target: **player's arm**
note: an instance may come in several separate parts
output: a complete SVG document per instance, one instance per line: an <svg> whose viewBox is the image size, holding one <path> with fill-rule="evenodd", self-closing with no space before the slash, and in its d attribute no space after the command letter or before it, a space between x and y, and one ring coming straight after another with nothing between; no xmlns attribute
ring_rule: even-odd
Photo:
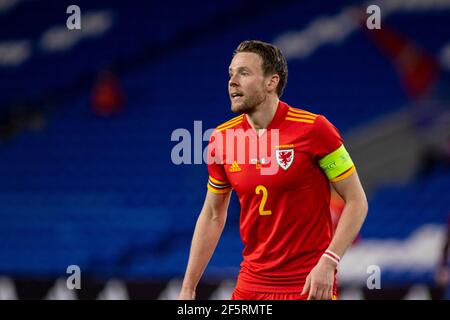
<svg viewBox="0 0 450 320"><path fill-rule="evenodd" d="M339 195L343 198L345 205L331 243L328 248L332 253L342 257L359 232L367 214L368 206L366 196L360 181L354 164L344 145L342 143L338 148L328 154L319 160L319 165ZM328 134L323 137L324 144L328 143L331 145L337 141L341 144L341 139L335 130L328 125Z"/></svg>
<svg viewBox="0 0 450 320"><path fill-rule="evenodd" d="M356 171L353 167L350 175L339 181L332 182L333 186L343 199L345 201L345 205L332 240L328 248L332 252L342 257L359 232L367 214L368 206L365 194ZM309 293L308 299L328 300L332 299L332 294L334 278L334 274L337 264L327 256L323 255L316 266L308 276L303 290L301 294Z"/></svg>
<svg viewBox="0 0 450 320"><path fill-rule="evenodd" d="M343 199L345 203L344 207L332 240L328 249L341 257L352 243L358 234L367 215L368 207L366 196L356 171L356 169L351 175L342 180L336 182L332 182L333 187Z"/></svg>
<svg viewBox="0 0 450 320"><path fill-rule="evenodd" d="M319 159L318 163L321 168L339 195L343 198L345 205L331 243L328 248L332 253L342 257L359 232L367 214L368 206L366 196L360 181L354 164L342 141L342 139L334 126L324 118L321 118L316 120L318 126L317 135L321 137L321 145L317 148L322 149L321 153L325 153L325 150L328 150L327 154Z"/></svg>
<svg viewBox="0 0 450 320"><path fill-rule="evenodd" d="M344 200L345 204L342 214L332 240L329 246L317 264L310 273L307 278L302 293L308 292L308 299L332 299L332 294L335 270L339 261L342 256L358 234L367 214L368 206L366 197L357 174L355 166L343 143L342 139L337 129L323 116L318 116L314 123L314 135L316 139L312 139L312 154L318 158L318 164L331 183Z"/></svg>
<svg viewBox="0 0 450 320"><path fill-rule="evenodd" d="M223 193L216 193L208 190L203 207L197 221L191 245L189 259L179 298L186 300L195 299L195 294L197 285L208 263L211 258L216 247L226 222L227 213L231 192Z"/></svg>

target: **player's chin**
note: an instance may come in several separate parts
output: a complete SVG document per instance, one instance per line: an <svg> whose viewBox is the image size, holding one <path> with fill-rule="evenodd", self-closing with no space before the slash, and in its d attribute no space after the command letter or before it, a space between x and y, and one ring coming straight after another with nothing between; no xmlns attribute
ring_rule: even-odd
<svg viewBox="0 0 450 320"><path fill-rule="evenodd" d="M231 111L235 113L243 113L245 111L246 107L244 103L235 101L231 101Z"/></svg>

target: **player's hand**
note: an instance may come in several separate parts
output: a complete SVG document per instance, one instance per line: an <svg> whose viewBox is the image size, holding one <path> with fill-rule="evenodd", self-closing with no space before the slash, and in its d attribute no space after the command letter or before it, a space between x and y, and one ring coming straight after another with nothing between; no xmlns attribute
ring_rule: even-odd
<svg viewBox="0 0 450 320"><path fill-rule="evenodd" d="M308 276L307 276L305 284L301 294L303 295L308 293L308 300L332 300L333 294L334 276L336 265L333 261L322 256L317 265L313 268Z"/></svg>
<svg viewBox="0 0 450 320"><path fill-rule="evenodd" d="M196 295L195 290L182 289L180 292L179 297L178 295L178 300L195 300Z"/></svg>

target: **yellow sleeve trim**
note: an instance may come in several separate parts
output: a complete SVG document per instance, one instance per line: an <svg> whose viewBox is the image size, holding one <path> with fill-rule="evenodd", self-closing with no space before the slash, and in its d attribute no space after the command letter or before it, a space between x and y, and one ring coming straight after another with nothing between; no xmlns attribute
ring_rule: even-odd
<svg viewBox="0 0 450 320"><path fill-rule="evenodd" d="M209 179L214 183L220 185L226 185L230 183L227 182L220 181L216 179L215 179L211 176L209 176Z"/></svg>
<svg viewBox="0 0 450 320"><path fill-rule="evenodd" d="M227 193L231 191L231 187L226 189L222 189L220 190L214 188L209 184L207 184L207 186L208 190L212 192L212 193L219 194L223 194Z"/></svg>
<svg viewBox="0 0 450 320"><path fill-rule="evenodd" d="M346 172L335 178L330 181L332 182L337 182L343 180L355 172L355 166L351 166L353 167L351 168Z"/></svg>

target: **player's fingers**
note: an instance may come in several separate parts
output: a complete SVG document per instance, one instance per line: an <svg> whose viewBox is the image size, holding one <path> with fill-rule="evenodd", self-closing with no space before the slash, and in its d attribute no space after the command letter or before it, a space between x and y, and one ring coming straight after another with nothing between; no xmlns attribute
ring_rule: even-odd
<svg viewBox="0 0 450 320"><path fill-rule="evenodd" d="M333 286L330 286L329 290L328 291L328 295L327 300L332 300L333 298Z"/></svg>
<svg viewBox="0 0 450 320"><path fill-rule="evenodd" d="M324 285L323 290L322 296L321 300L329 300L331 299L330 292L330 286L326 285Z"/></svg>
<svg viewBox="0 0 450 320"><path fill-rule="evenodd" d="M323 292L323 296L322 299L325 300L331 300L331 291L330 287L327 286L324 290Z"/></svg>
<svg viewBox="0 0 450 320"><path fill-rule="evenodd" d="M309 300L316 300L317 298L317 285L315 283L311 283L311 288L309 292L308 299Z"/></svg>
<svg viewBox="0 0 450 320"><path fill-rule="evenodd" d="M325 292L322 288L318 287L316 295L316 300L323 300L324 298Z"/></svg>
<svg viewBox="0 0 450 320"><path fill-rule="evenodd" d="M306 279L305 284L301 293L301 295L303 295L309 292L310 286L310 276L308 275Z"/></svg>
<svg viewBox="0 0 450 320"><path fill-rule="evenodd" d="M323 284L317 286L317 295L316 299L319 300L331 300L332 296L332 291L333 287L329 285Z"/></svg>
<svg viewBox="0 0 450 320"><path fill-rule="evenodd" d="M335 284L333 280L330 284L329 288L329 292L330 298L328 299L332 300L335 296Z"/></svg>
<svg viewBox="0 0 450 320"><path fill-rule="evenodd" d="M320 300L326 300L328 289L327 291L328 287L325 285L321 285L323 286L319 286L317 295L317 299Z"/></svg>

